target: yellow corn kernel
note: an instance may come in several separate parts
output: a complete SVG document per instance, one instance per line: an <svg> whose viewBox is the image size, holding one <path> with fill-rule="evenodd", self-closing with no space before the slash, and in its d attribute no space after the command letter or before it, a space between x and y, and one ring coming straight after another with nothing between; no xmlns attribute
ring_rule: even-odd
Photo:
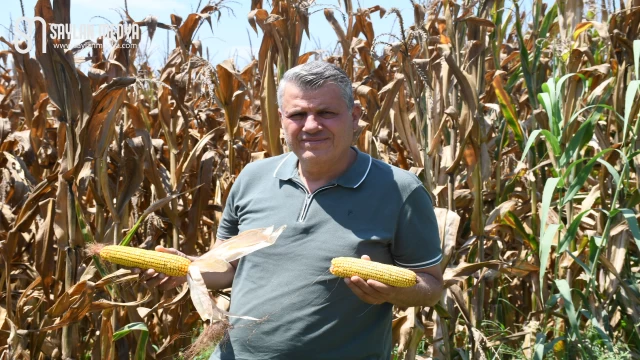
<svg viewBox="0 0 640 360"><path fill-rule="evenodd" d="M344 257L333 258L331 262L330 272L335 275L341 277L345 277L358 276L365 280L372 279L383 283L387 285L398 287L411 287L417 283L417 278L416 273L410 270L390 265L356 258Z"/></svg>
<svg viewBox="0 0 640 360"><path fill-rule="evenodd" d="M186 276L191 261L183 257L177 255L155 251L136 248L126 246L110 245L102 248L99 253L101 258L112 263L129 267L135 267L145 269L153 269L158 272L173 276Z"/></svg>

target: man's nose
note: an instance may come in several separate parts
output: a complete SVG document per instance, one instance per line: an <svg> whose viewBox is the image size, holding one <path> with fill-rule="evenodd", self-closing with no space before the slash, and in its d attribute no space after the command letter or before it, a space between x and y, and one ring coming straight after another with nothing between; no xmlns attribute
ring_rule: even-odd
<svg viewBox="0 0 640 360"><path fill-rule="evenodd" d="M310 114L306 117L305 121L304 126L302 130L305 132L309 133L313 133L321 130L322 126L316 114Z"/></svg>

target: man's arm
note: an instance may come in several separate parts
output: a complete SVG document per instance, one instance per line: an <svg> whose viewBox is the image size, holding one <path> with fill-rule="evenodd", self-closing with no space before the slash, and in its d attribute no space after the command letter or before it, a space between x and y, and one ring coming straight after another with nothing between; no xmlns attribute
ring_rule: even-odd
<svg viewBox="0 0 640 360"><path fill-rule="evenodd" d="M141 279L148 288L157 288L161 290L167 290L172 289L186 282L186 276L170 276L157 272L152 269L144 270L138 269L134 269L134 273L140 273ZM231 287L235 273L239 260L235 260L228 264L227 268L224 272L206 273L201 274L208 289L225 289ZM188 256L178 250L171 248L165 248L161 246L157 246L156 251L173 254L184 257L192 261L196 260L197 257Z"/></svg>
<svg viewBox="0 0 640 360"><path fill-rule="evenodd" d="M232 284L238 264L239 260L233 260L229 265L225 272L215 273L203 273L202 275L205 283L209 289L213 289L220 290L230 288Z"/></svg>
<svg viewBox="0 0 640 360"><path fill-rule="evenodd" d="M443 277L440 264L425 268L413 270L417 275L418 282L415 286L404 288L389 286L374 280L364 280L358 276L354 276L350 278L345 278L345 282L354 293L363 301L370 304L380 304L388 302L401 307L424 306L433 306L439 301L444 288ZM366 260L371 260L366 254L361 257Z"/></svg>

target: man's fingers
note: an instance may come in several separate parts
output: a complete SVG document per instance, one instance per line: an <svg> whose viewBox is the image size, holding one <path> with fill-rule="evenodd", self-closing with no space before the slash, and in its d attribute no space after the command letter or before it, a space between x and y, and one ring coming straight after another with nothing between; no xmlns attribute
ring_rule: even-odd
<svg viewBox="0 0 640 360"><path fill-rule="evenodd" d="M182 254L181 252L173 248L166 248L161 245L157 245L155 248L155 251L166 253L175 254L173 255L178 255Z"/></svg>
<svg viewBox="0 0 640 360"><path fill-rule="evenodd" d="M186 282L186 277L166 277L165 279L161 281L157 287L159 289L163 291L175 288L180 285Z"/></svg>
<svg viewBox="0 0 640 360"><path fill-rule="evenodd" d="M155 251L172 254L175 255L183 257L188 259L191 261L195 261L196 257L186 255L178 250L173 248L166 248L161 245L158 245L155 247Z"/></svg>
<svg viewBox="0 0 640 360"><path fill-rule="evenodd" d="M374 289L370 288L366 282L362 279L356 276L349 278L345 278L345 282L350 289L363 301L372 304L380 304L384 302L379 296L380 295Z"/></svg>
<svg viewBox="0 0 640 360"><path fill-rule="evenodd" d="M374 298L379 298L381 294L375 289L370 286L367 281L357 276L353 276L350 280L356 286L364 293L368 296Z"/></svg>
<svg viewBox="0 0 640 360"><path fill-rule="evenodd" d="M165 247L161 245L157 245L155 248L155 251L164 252L169 252L175 249L169 248L165 248Z"/></svg>
<svg viewBox="0 0 640 360"><path fill-rule="evenodd" d="M145 281L155 276L158 273L154 270L152 269L148 269L143 271L142 272L140 276L144 281Z"/></svg>
<svg viewBox="0 0 640 360"><path fill-rule="evenodd" d="M164 278L162 281L161 280L157 286L157 288L163 291L166 290L173 288L175 286L172 286L174 281L173 282L174 279L170 277L166 277L168 278Z"/></svg>
<svg viewBox="0 0 640 360"><path fill-rule="evenodd" d="M371 258L367 255L363 255L362 254L361 259L369 261L371 261Z"/></svg>
<svg viewBox="0 0 640 360"><path fill-rule="evenodd" d="M366 283L369 288L373 289L375 292L387 295L392 293L394 290L394 288L390 286L375 280L370 279L366 281Z"/></svg>
<svg viewBox="0 0 640 360"><path fill-rule="evenodd" d="M348 278L343 279L347 285L352 291L355 295L363 301L370 304L374 304L376 303L374 299L372 299Z"/></svg>
<svg viewBox="0 0 640 360"><path fill-rule="evenodd" d="M167 278L167 276L163 274L158 274L153 277L149 279L145 282L145 285L150 288L157 287L161 282Z"/></svg>

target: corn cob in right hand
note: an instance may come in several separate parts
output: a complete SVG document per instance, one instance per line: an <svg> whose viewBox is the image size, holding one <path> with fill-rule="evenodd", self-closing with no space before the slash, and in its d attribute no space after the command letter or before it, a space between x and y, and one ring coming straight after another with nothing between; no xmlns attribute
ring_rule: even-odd
<svg viewBox="0 0 640 360"><path fill-rule="evenodd" d="M186 276L191 262L190 260L177 255L150 250L146 250L127 246L113 245L109 245L101 248L99 252L100 257L105 260L112 263L129 267L135 267L143 269L152 269L158 272L173 276Z"/></svg>

